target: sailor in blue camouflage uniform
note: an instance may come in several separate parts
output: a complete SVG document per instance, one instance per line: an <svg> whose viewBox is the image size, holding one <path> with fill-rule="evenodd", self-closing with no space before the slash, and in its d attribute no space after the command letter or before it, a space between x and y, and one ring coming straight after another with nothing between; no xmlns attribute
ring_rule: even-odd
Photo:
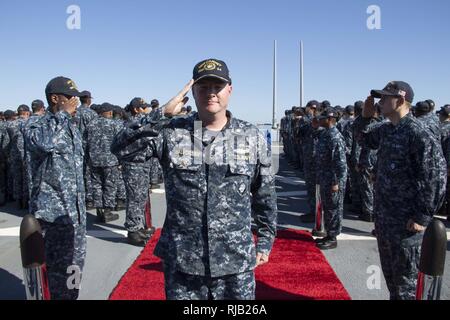
<svg viewBox="0 0 450 320"><path fill-rule="evenodd" d="M294 168L298 169L303 170L303 153L301 143L301 141L299 137L299 132L298 132L300 127L304 122L304 112L302 108L300 107L295 107L294 118L293 136L293 140L296 157L295 161L294 162Z"/></svg>
<svg viewBox="0 0 450 320"><path fill-rule="evenodd" d="M80 93L72 80L64 77L58 77L51 80L47 85L45 91L49 106L47 113L36 121L29 122L25 130L25 139L29 170L31 196L30 201L30 211L39 221L43 231L49 286L51 299L77 299L79 291L86 250L86 225L85 194L83 176L83 155L82 140L79 130L71 120L75 113Z"/></svg>
<svg viewBox="0 0 450 320"><path fill-rule="evenodd" d="M86 205L88 210L93 208L93 204L92 181L90 163L89 158L85 158L89 155L86 151L87 146L86 137L86 129L90 122L98 117L98 114L90 108L93 98L90 91L82 91L80 98L81 105L77 109L76 115L73 120L77 123L78 128L81 134L83 141L83 148L85 156L84 163L84 169L83 169L85 185L86 193Z"/></svg>
<svg viewBox="0 0 450 320"><path fill-rule="evenodd" d="M30 116L30 109L27 105L23 104L17 108L18 118L14 127L13 134L11 134L11 144L10 155L13 161L12 172L14 179L14 196L19 209L28 209L28 184L25 176L26 172L25 167L25 155L23 133L24 127Z"/></svg>
<svg viewBox="0 0 450 320"><path fill-rule="evenodd" d="M352 125L351 124L354 119L354 107L353 105L349 105L345 107L342 118L340 119L336 125L336 127L341 134L343 135L345 130L348 125Z"/></svg>
<svg viewBox="0 0 450 320"><path fill-rule="evenodd" d="M6 129L6 121L0 121L0 206L4 206L7 201L7 158L9 145L10 141L9 139L9 135Z"/></svg>
<svg viewBox="0 0 450 320"><path fill-rule="evenodd" d="M443 149L443 153L446 161L447 167L447 176L449 175L450 169L450 105L444 105L439 111L439 118L441 125L440 124L441 136L441 144ZM446 198L440 210L441 215L447 216L447 220L450 220L450 182L448 179L446 189Z"/></svg>
<svg viewBox="0 0 450 320"><path fill-rule="evenodd" d="M157 156L163 168L167 203L167 213L160 239L154 253L164 261L165 286L167 299L255 299L254 268L268 261L275 235L277 214L274 176L271 170L271 158L265 137L251 124L234 118L227 108L232 89L230 76L225 62L215 59L209 59L196 64L192 81L176 96L163 107L165 116L177 115L187 100L185 96L192 86L198 110L188 117L169 120L160 119L162 110L142 119L141 123L129 126L118 135L113 147L119 156L150 150L152 156ZM251 229L252 216L256 224L258 240L255 246ZM151 139L155 134L157 138Z"/></svg>
<svg viewBox="0 0 450 320"><path fill-rule="evenodd" d="M362 204L360 184L360 175L358 171L357 172L357 167L361 151L361 146L357 139L354 138L355 134L355 122L360 121L363 102L358 100L354 105L355 119L344 130L344 137L348 151L348 172L350 179L351 206L348 210L358 215L360 215L362 211Z"/></svg>
<svg viewBox="0 0 450 320"><path fill-rule="evenodd" d="M422 101L417 103L414 109L414 114L417 119L425 126L439 142L441 138L441 131L440 124L438 116L434 113L435 103L431 100Z"/></svg>
<svg viewBox="0 0 450 320"><path fill-rule="evenodd" d="M160 188L160 184L162 181L162 169L157 158L153 158L149 161L151 161L150 170L150 181L151 189L155 189ZM159 108L159 102L157 99L153 99L150 103L151 108L152 112L156 111L157 108ZM185 117L189 116L186 113Z"/></svg>
<svg viewBox="0 0 450 320"><path fill-rule="evenodd" d="M362 145L357 167L357 171L359 174L359 181L361 200L362 208L358 219L368 222L374 222L374 199L373 190L374 180L376 175L375 168L377 161L377 154L378 150L369 148L367 145ZM383 124L382 120L379 116L380 113L378 104L376 105L374 114L370 121L369 126L378 126ZM360 122L365 121L362 117L358 117L355 126L361 125Z"/></svg>
<svg viewBox="0 0 450 320"><path fill-rule="evenodd" d="M319 101L312 100L307 103L306 108L306 114L303 122L299 128L298 132L301 143L302 151L304 159L303 164L303 169L307 193L308 208L308 212L304 215L300 217L301 221L306 223L315 222L315 214L316 198L315 194L316 190L316 168L315 149L318 137L324 128L316 128L312 126L312 120L315 116L319 105Z"/></svg>
<svg viewBox="0 0 450 320"><path fill-rule="evenodd" d="M317 246L323 250L333 249L337 247L337 236L341 233L343 214L343 205L347 174L346 151L345 143L343 137L336 127L337 116L335 108L328 107L313 121L312 125L316 128L319 124L324 129L318 139L316 150L316 167L317 181L320 186L320 192L327 236L321 239L316 240Z"/></svg>
<svg viewBox="0 0 450 320"><path fill-rule="evenodd" d="M123 176L125 184L127 197L126 208L126 214L125 227L128 232L127 239L130 244L138 246L144 246L152 235L154 231L153 227L149 226L145 218L145 209L146 203L149 198L151 159L150 151L144 149L142 152L130 154L126 156L118 157L123 170ZM125 123L126 127L138 122L150 112L150 105L145 102L142 98L137 97L132 99L127 108L131 114L131 118Z"/></svg>
<svg viewBox="0 0 450 320"><path fill-rule="evenodd" d="M112 118L113 114L113 105L104 102L98 110L100 116L90 122L86 129L86 139L87 145L86 149L90 163L92 182L92 188L94 204L96 208L98 221L104 223L113 221L118 219L120 215L112 213L116 205L116 200L117 182L119 178L119 162L116 156L111 153L111 145L114 137L121 129Z"/></svg>
<svg viewBox="0 0 450 320"><path fill-rule="evenodd" d="M126 192L125 183L123 177L123 171L122 167L119 162L119 176L116 182L116 205L115 210L117 211L126 210ZM116 125L120 128L119 132L124 126L125 118L125 111L119 106L115 106L113 113L113 119L116 123Z"/></svg>
<svg viewBox="0 0 450 320"><path fill-rule="evenodd" d="M356 130L362 144L374 149L378 149L377 174L375 186L375 226L382 269L390 294L390 299L415 300L420 251L424 230L443 202L447 177L447 172L441 146L425 127L411 114L410 110L414 95L412 88L406 82L392 81L382 90L372 90L365 103L363 114L364 122ZM391 121L379 126L368 126L375 110L374 98L380 98L379 104L382 114Z"/></svg>

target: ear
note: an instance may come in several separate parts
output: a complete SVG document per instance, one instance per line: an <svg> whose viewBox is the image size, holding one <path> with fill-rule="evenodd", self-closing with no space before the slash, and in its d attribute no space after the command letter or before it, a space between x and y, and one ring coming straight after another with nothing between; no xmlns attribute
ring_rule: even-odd
<svg viewBox="0 0 450 320"><path fill-rule="evenodd" d="M50 99L53 105L55 105L58 103L58 99L59 100L57 95L55 94L51 94Z"/></svg>
<svg viewBox="0 0 450 320"><path fill-rule="evenodd" d="M229 89L228 87L229 93L230 94L231 94L233 90L233 88L232 84L229 84Z"/></svg>
<svg viewBox="0 0 450 320"><path fill-rule="evenodd" d="M397 108L398 108L404 105L406 101L404 97L400 96L397 100Z"/></svg>

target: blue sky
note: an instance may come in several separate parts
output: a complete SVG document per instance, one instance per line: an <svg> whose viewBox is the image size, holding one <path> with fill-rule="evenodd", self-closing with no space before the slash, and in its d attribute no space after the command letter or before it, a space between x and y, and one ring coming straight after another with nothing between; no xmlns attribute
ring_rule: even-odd
<svg viewBox="0 0 450 320"><path fill-rule="evenodd" d="M257 123L271 121L272 99L272 62L273 40L278 40L278 120L286 108L299 104L299 41L304 40L305 78L305 99L330 100L333 105L346 105L366 97L371 88L382 88L389 80L403 80L409 82L417 94L415 101L433 98L439 107L450 102L450 25L448 21L450 1L365 0L269 1L240 0L216 1L162 1L144 0L116 1L91 0L43 1L1 1L0 6L0 110L15 109L22 103L30 104L34 98L44 99L44 87L50 79L59 75L71 77L80 88L92 91L95 103L110 102L124 106L136 95L148 100L157 98L163 103L180 90L190 78L194 64L205 58L215 57L227 62L233 79L234 89L230 109L237 117ZM367 7L372 4L380 6L382 29L371 31L366 27ZM66 29L67 6L77 4L81 9L81 30Z"/></svg>

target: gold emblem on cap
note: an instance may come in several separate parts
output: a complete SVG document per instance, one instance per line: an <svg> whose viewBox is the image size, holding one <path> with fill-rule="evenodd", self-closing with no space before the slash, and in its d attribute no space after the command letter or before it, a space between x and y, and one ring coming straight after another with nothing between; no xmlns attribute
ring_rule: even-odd
<svg viewBox="0 0 450 320"><path fill-rule="evenodd" d="M217 70L222 71L221 66L222 68L222 64L221 64L215 60L208 60L199 65L198 70L199 73L206 71Z"/></svg>
<svg viewBox="0 0 450 320"><path fill-rule="evenodd" d="M68 80L70 81L67 81L67 83L70 87L68 88L78 90L77 86L75 84L72 80Z"/></svg>

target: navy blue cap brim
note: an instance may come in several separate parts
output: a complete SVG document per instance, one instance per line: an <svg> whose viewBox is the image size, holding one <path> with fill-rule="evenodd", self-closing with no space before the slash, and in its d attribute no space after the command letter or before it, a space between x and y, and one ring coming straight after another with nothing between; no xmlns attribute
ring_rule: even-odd
<svg viewBox="0 0 450 320"><path fill-rule="evenodd" d="M68 91L56 92L50 92L47 94L57 94L66 95L74 97L80 97L84 96L79 91L75 90L66 90Z"/></svg>
<svg viewBox="0 0 450 320"><path fill-rule="evenodd" d="M371 90L371 96L375 97L376 98L382 98L384 96L393 96L398 97L401 95L393 93L388 91L382 90Z"/></svg>
<svg viewBox="0 0 450 320"><path fill-rule="evenodd" d="M194 80L194 84L203 79L208 78L213 78L221 80L224 82L228 83L232 82L230 80L223 77L219 76L215 74L205 74Z"/></svg>

